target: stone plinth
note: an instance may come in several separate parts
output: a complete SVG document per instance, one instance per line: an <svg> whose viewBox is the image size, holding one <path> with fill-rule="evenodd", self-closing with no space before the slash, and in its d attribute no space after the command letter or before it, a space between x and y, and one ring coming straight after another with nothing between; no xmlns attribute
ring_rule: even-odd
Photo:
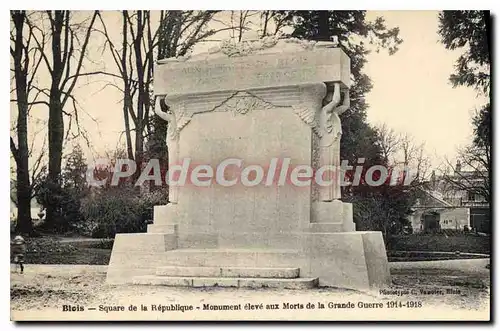
<svg viewBox="0 0 500 331"><path fill-rule="evenodd" d="M379 232L356 232L352 217L352 204L341 202L338 188L331 189L315 182L294 181L305 166L316 170L327 162L339 165L340 123L338 115L348 107L348 89L350 78L350 62L344 52L328 43L318 44L267 39L261 42L224 46L218 50L188 59L167 59L155 67L155 93L169 108L160 111L161 103L156 105L155 112L169 122L168 138L170 169L178 168L182 180L181 164L188 170L182 185L169 185L169 205L154 207L154 224L148 226L148 234L117 235L108 273L109 283L180 284L209 284L213 281L213 268L232 268L251 267L260 272L270 269L275 276L280 274L275 268L299 269L300 277L307 277L307 285L334 286L360 289L380 286L389 282L389 271L383 239ZM180 279L174 270L195 267L200 276L212 277L199 282L192 279L192 274ZM160 275L154 273L160 267L165 267ZM226 284L235 284L234 280L225 279ZM240 284L256 283L250 279Z"/></svg>

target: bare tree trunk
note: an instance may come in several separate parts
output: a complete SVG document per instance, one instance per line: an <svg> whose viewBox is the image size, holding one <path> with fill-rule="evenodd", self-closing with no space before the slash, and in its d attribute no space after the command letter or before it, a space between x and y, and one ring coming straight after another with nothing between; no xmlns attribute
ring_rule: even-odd
<svg viewBox="0 0 500 331"><path fill-rule="evenodd" d="M28 136L27 129L28 107L27 72L29 59L28 58L28 47L24 48L23 31L25 24L26 15L24 11L16 11L11 13L15 28L15 46L11 51L14 61L16 92L18 113L17 124L17 136L18 146L16 147L11 137L10 140L10 147L16 163L16 189L17 207L18 211L16 229L17 233L32 233L31 204L31 189L28 159ZM23 68L23 52L26 61Z"/></svg>
<svg viewBox="0 0 500 331"><path fill-rule="evenodd" d="M136 131L135 134L135 162L137 166L137 170L134 177L136 180L140 175L144 155L144 120L143 122L144 114L144 106L147 101L148 103L149 95L145 89L143 60L142 47L142 43L144 36L144 28L143 11L137 11L136 17L137 26L136 35L131 34L135 41L133 42L135 54L138 85L137 114L136 116L137 120L135 124Z"/></svg>
<svg viewBox="0 0 500 331"><path fill-rule="evenodd" d="M63 26L65 23L65 16L69 21L69 12L59 11L55 11L53 17L50 15L51 20L52 38L51 44L52 48L52 78L49 101L48 139L49 143L48 147L49 157L48 177L51 187L60 187L60 180L64 134L63 109L61 103L61 91L59 87L61 82L64 68L62 57L61 37ZM47 207L46 224L49 228L54 223L57 216L56 210L57 208L56 204L49 204Z"/></svg>
<svg viewBox="0 0 500 331"><path fill-rule="evenodd" d="M265 11L264 16L264 24L262 33L262 37L265 37L267 33L267 29L269 18L270 11L266 10L268 11Z"/></svg>
<svg viewBox="0 0 500 331"><path fill-rule="evenodd" d="M239 14L239 18L238 35L238 41L241 42L243 35L243 30L244 22L243 13L246 11L240 11Z"/></svg>
<svg viewBox="0 0 500 331"><path fill-rule="evenodd" d="M64 107L68 99L73 99L71 95L80 73L93 24L97 16L97 12L94 13L90 24L87 29L84 41L80 49L80 53L72 75L70 73L72 67L71 58L75 56L73 43L75 33L70 26L70 11L54 11L53 13L49 11L47 14L50 20L51 27L52 67L48 69L51 74L51 85L49 99L49 119L48 123L49 149L49 160L48 175L49 183L56 191L61 185L60 179L63 147L64 135L64 121L63 119ZM47 204L46 220L46 224L49 229L54 225L57 215L58 202L54 199L54 203Z"/></svg>
<svg viewBox="0 0 500 331"><path fill-rule="evenodd" d="M121 64L123 73L122 77L124 85L124 91L123 110L125 130L126 141L127 153L129 159L134 160L129 118L129 110L132 109L132 102L131 98L130 83L127 72L127 64L128 36L128 31L126 15L126 10L123 13L123 20L122 33L123 37L122 46L122 51Z"/></svg>

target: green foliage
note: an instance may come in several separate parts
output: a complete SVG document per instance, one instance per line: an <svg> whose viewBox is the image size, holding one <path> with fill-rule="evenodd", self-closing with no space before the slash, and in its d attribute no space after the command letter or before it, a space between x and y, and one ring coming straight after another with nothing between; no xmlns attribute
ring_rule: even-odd
<svg viewBox="0 0 500 331"><path fill-rule="evenodd" d="M482 148L486 147L490 147L492 142L491 129L492 122L491 121L491 108L489 103L481 109L473 118L474 138L473 142L476 147Z"/></svg>
<svg viewBox="0 0 500 331"><path fill-rule="evenodd" d="M143 194L138 194L137 190L133 188L125 188L113 188L97 192L89 196L82 201L81 212L84 216L85 222L80 225L80 232L98 238L114 238L115 234L120 233L126 233L145 232L147 228L147 222L153 218L153 206L166 204L166 195L160 191Z"/></svg>
<svg viewBox="0 0 500 331"><path fill-rule="evenodd" d="M45 175L36 186L36 194L38 202L45 207L51 205L55 207L56 217L54 222L43 224L42 229L57 233L63 233L69 231L73 231L83 235L101 238L113 238L116 233L125 233L142 232L146 230L147 222L153 218L153 206L167 203L165 190L161 190L151 193L140 194L139 189L126 182L116 187L106 187L90 189L86 181L87 164L80 147L76 146L67 158L66 165L62 173L60 180L61 185L54 184Z"/></svg>
<svg viewBox="0 0 500 331"><path fill-rule="evenodd" d="M66 164L63 170L62 175L63 187L67 190L71 190L75 195L80 196L85 195L88 190L88 186L86 181L87 163L82 150L80 146L76 145L66 159Z"/></svg>
<svg viewBox="0 0 500 331"><path fill-rule="evenodd" d="M411 212L411 208L416 201L416 189L400 185L394 186L384 185L377 188L362 185L360 189L351 197L348 200L353 203L353 216L356 221L357 230L372 230L381 231L385 237L402 232L404 226L410 225L406 217Z"/></svg>
<svg viewBox="0 0 500 331"><path fill-rule="evenodd" d="M490 68L491 56L488 35L488 27L490 23L489 11L468 11L444 11L439 14L439 28L438 32L441 37L441 41L447 49L453 50L458 49L464 49L464 52L458 59L455 66L455 72L450 76L450 80L454 86L469 86L488 94L490 89Z"/></svg>
<svg viewBox="0 0 500 331"><path fill-rule="evenodd" d="M62 187L57 183L55 183L48 178L48 176L43 176L37 184L36 182L36 196L38 203L45 207L52 206L54 207L55 216L50 223L44 223L40 228L47 231L57 233L63 233L71 230L72 226L81 220L81 216L79 212L79 201L77 197L73 195L73 192Z"/></svg>
<svg viewBox="0 0 500 331"><path fill-rule="evenodd" d="M67 157L66 164L59 179L55 182L50 180L46 173L41 175L39 180L34 184L35 195L39 204L46 208L50 206L54 207L55 217L50 223L45 223L41 228L51 232L60 233L75 230L84 219L80 212L80 200L87 195L89 190L86 180L87 165L80 146L77 145Z"/></svg>
<svg viewBox="0 0 500 331"><path fill-rule="evenodd" d="M68 244L62 244L56 239L48 237L41 238L26 238L27 254L28 256L32 255L36 255L38 253L44 254L61 253L70 253L76 250L75 246Z"/></svg>

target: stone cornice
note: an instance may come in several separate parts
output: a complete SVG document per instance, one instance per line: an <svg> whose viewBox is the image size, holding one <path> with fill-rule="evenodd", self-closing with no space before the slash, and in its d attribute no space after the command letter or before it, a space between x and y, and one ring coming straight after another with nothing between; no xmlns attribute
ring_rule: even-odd
<svg viewBox="0 0 500 331"><path fill-rule="evenodd" d="M339 48L320 47L311 51L292 43L294 51L274 51L274 47L269 49L267 53L258 52L244 56L219 56L212 59L178 62L178 61L155 65L155 95L176 94L192 94L214 92L224 90L245 90L268 86L299 85L303 84L327 82L338 82L346 89L350 84L350 58Z"/></svg>

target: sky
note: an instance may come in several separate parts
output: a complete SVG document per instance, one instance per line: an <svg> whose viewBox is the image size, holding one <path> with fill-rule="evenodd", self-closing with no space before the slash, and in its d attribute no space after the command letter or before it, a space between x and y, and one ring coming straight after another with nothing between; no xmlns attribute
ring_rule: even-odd
<svg viewBox="0 0 500 331"><path fill-rule="evenodd" d="M478 95L472 88L462 87L453 88L449 81L449 75L453 72L456 59L460 56L461 51L448 51L439 41L437 11L387 11L383 12L371 12L370 15L383 16L386 20L388 26L399 26L403 43L396 54L389 56L384 52L369 54L365 72L371 77L374 87L366 98L370 106L367 112L369 122L373 124L384 123L399 132L407 132L414 136L416 141L425 143L426 151L436 167L442 157L453 158L458 147L468 143L471 139L472 131L471 118L475 110L488 100Z"/></svg>
<svg viewBox="0 0 500 331"><path fill-rule="evenodd" d="M368 55L365 72L371 77L374 88L366 97L369 107L367 111L368 121L374 125L385 124L397 132L410 134L416 143L425 143L426 155L431 159L433 167L439 167L444 158L453 159L457 148L468 143L472 135L471 118L474 110L486 102L472 88L453 88L447 79L453 71L453 64L462 51L448 51L439 43L437 11L393 11L367 12L367 19L383 16L388 27L399 27L403 41L397 53L391 56L385 51ZM82 109L80 113L80 124L89 133L91 149L81 144L89 159L99 156L124 144L121 96L119 92L109 87L102 89L108 79L84 77L79 80L79 87L76 94ZM36 148L42 149L44 131L34 135L48 118L48 111L42 107L33 112L35 119L30 123L31 139L34 139ZM95 59L109 71L115 70L115 65L110 55L105 52L102 56L99 49L105 39L95 34L92 39L91 57ZM107 12L105 16L109 28L117 33L121 30L121 18L118 12ZM229 32L213 38L225 39L229 37Z"/></svg>

